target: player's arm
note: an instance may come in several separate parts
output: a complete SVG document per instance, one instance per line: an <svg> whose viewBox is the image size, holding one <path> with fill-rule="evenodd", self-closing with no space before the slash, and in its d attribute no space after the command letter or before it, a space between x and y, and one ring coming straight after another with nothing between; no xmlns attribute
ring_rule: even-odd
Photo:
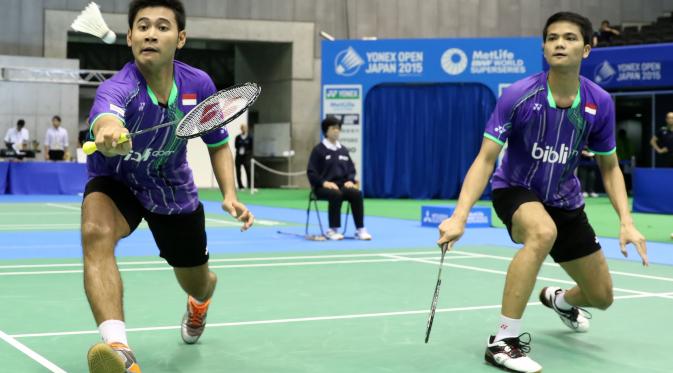
<svg viewBox="0 0 673 373"><path fill-rule="evenodd" d="M121 120L113 114L102 114L96 118L91 128L91 132L94 137L97 150L105 156L109 157L128 154L132 148L131 140L119 142L120 137L123 134L128 134L128 130L124 126Z"/></svg>
<svg viewBox="0 0 673 373"><path fill-rule="evenodd" d="M620 219L620 247L622 252L625 257L627 256L626 244L633 243L642 259L643 265L648 265L646 242L644 236L636 229L631 215L629 210L626 190L623 176L619 168L618 159L615 152L608 154L599 154L597 158L600 171L606 191L611 202Z"/></svg>
<svg viewBox="0 0 673 373"><path fill-rule="evenodd" d="M436 242L440 247L447 242L450 246L461 237L464 232L466 222L471 208L482 194L494 170L495 163L502 148L501 144L497 143L489 138L484 138L479 153L469 169L461 189L457 205L452 216L442 222L439 228L440 232L440 239Z"/></svg>
<svg viewBox="0 0 673 373"><path fill-rule="evenodd" d="M223 196L222 208L238 220L244 223L241 229L244 231L250 228L254 221L254 217L250 211L243 204L238 201L234 184L234 161L227 142L208 148L212 167L219 187Z"/></svg>

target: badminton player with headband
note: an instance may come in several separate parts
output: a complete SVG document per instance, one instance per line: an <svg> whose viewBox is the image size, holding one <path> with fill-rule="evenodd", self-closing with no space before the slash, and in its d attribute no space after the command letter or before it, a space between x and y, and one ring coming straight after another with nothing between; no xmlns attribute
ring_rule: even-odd
<svg viewBox="0 0 673 373"><path fill-rule="evenodd" d="M140 366L127 340L122 303L122 283L115 259L115 245L137 228L142 219L146 219L162 258L172 267L178 283L187 294L186 311L182 319L181 336L185 343L194 344L203 333L208 309L218 278L209 270L204 208L199 201L192 174L186 159L186 138L200 136L208 148L213 170L223 195L222 208L240 221L243 232L252 226L255 217L237 199L234 185L234 162L228 146L229 136L225 127L218 127L252 103L260 91L255 85L245 85L217 94L212 80L202 71L174 60L175 52L186 44L184 6L179 0L133 0L129 5L127 42L135 59L98 88L89 119L91 124L90 136L97 150L87 158L89 179L83 197L81 230L84 261L84 287L103 342L92 346L87 355L90 372L140 372ZM153 311L149 302L144 308L147 314ZM161 123L172 123L160 128L151 128Z"/></svg>
<svg viewBox="0 0 673 373"><path fill-rule="evenodd" d="M488 363L505 370L520 372L539 372L543 368L526 354L530 351L530 333L521 333L521 319L543 261L549 254L577 284L568 290L550 286L543 288L539 297L542 304L553 311L567 327L576 332L588 332L590 314L580 307L608 308L613 301L612 282L604 254L584 211L584 202L575 172L581 150L586 146L596 154L607 194L621 221L619 239L622 252L626 257L626 244L633 242L644 265L648 264L645 239L635 227L630 213L623 179L615 152L615 119L614 104L609 94L593 82L579 75L581 61L590 55L592 28L587 18L575 13L559 12L548 18L543 31L543 54L551 69L515 82L503 92L487 124L481 149L468 172L453 216L441 223L439 245L453 244L462 236L469 211L483 191L493 171L496 160L504 144L509 143L503 159L492 178L492 198L495 211L506 226L513 241L524 244L512 260L507 272L497 333L487 340L485 358Z"/></svg>

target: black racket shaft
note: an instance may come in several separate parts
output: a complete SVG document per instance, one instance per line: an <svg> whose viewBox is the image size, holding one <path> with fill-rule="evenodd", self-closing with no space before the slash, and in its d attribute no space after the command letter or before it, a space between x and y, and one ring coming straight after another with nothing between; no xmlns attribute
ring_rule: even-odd
<svg viewBox="0 0 673 373"><path fill-rule="evenodd" d="M437 305L441 284L441 276L445 255L448 250L448 244L444 244L442 248L442 252L440 262L437 281L433 296L429 317L427 323L425 339L425 343L428 343L433 323Z"/></svg>

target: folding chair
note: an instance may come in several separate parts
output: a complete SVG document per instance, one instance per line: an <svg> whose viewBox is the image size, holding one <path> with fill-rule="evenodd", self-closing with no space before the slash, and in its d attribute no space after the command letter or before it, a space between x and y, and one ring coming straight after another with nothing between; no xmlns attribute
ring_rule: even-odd
<svg viewBox="0 0 673 373"><path fill-rule="evenodd" d="M312 203L319 223L320 232L322 237L326 237L325 232L323 228L318 207L317 200L327 200L325 199L319 199L312 188L309 195L309 200L307 210L307 214L305 230L306 237L313 237L309 233L310 214L311 210L311 205ZM344 228L342 233L345 237L348 225L348 220L350 213L350 204L346 200L347 205L347 209L344 218Z"/></svg>

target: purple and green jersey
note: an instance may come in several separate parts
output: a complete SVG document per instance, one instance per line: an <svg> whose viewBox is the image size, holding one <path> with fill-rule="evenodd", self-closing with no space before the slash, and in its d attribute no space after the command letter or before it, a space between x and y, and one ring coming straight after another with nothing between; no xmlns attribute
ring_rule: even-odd
<svg viewBox="0 0 673 373"><path fill-rule="evenodd" d="M570 108L557 108L547 82L547 73L543 72L516 82L504 90L486 127L484 136L501 145L507 144L504 156L492 179L492 188L497 189L518 186L533 191L545 205L567 209L579 208L584 203L579 182L575 174L582 150L585 146L598 155L608 155L616 151L614 104L609 94L594 83L580 76L579 92Z"/></svg>
<svg viewBox="0 0 673 373"><path fill-rule="evenodd" d="M87 157L88 173L89 179L99 176L109 176L127 185L146 209L159 214L176 214L193 212L198 207L198 197L191 170L188 165L186 155L186 140L175 137L175 126L170 126L133 137L132 142L132 151L126 156L106 157L97 152ZM106 115L114 115L132 133L155 125L180 119L200 102L216 92L213 82L205 72L175 60L173 85L166 105L160 104L133 61L128 63L117 73L98 87L89 118L92 129L96 120ZM201 137L208 147L216 147L226 144L229 138L228 133L224 127Z"/></svg>

